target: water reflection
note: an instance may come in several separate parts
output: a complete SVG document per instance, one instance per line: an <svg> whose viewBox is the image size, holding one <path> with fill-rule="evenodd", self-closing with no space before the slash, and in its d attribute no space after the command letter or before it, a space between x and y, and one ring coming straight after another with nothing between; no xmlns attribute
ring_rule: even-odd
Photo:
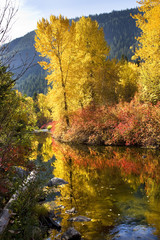
<svg viewBox="0 0 160 240"><path fill-rule="evenodd" d="M54 175L63 179L69 182L69 184L59 188L60 193L54 202L50 200L50 205L57 208L57 220L62 226L62 234L69 226L74 226L82 235L84 240L123 239L159 239L160 235L160 211L159 207L160 201L160 162L159 151L133 148L103 147L71 146L52 141L52 150L48 147L50 153L47 152L47 147L43 148L45 153L43 157L46 162L53 154L56 158L54 165ZM92 219L92 222L71 222L67 220L73 216L78 216L82 215ZM60 238L61 233L52 230L48 239L56 239ZM72 209L74 206L77 212L74 214L67 214L66 210ZM51 139L49 136L48 140L48 146L51 146Z"/></svg>

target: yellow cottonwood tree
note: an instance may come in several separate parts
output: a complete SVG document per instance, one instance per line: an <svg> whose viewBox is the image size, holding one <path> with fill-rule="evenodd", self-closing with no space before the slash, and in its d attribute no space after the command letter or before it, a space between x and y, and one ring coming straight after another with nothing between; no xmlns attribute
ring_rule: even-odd
<svg viewBox="0 0 160 240"><path fill-rule="evenodd" d="M139 13L134 16L137 25L141 30L141 35L137 39L139 43L138 47L135 52L134 59L140 58L142 62L141 64L140 71L141 95L142 99L150 101L154 103L160 100L160 0L142 0L138 3L140 4Z"/></svg>
<svg viewBox="0 0 160 240"><path fill-rule="evenodd" d="M105 41L103 29L99 27L98 23L96 21L92 21L88 16L88 18L82 17L76 24L75 29L76 33L75 40L76 51L77 55L77 59L80 64L79 69L77 76L78 79L81 79L80 83L81 93L81 104L85 105L87 99L87 103L91 101L98 102L100 99L100 93L102 86L102 75L100 78L99 72L106 67L106 56L109 55L109 47Z"/></svg>
<svg viewBox="0 0 160 240"><path fill-rule="evenodd" d="M41 127L46 123L50 121L51 121L52 117L51 116L51 108L49 106L48 97L45 95L41 93L39 94L37 94L34 99L34 107L37 117L37 126L40 127Z"/></svg>
<svg viewBox="0 0 160 240"><path fill-rule="evenodd" d="M50 15L50 22L42 17L42 20L37 23L37 27L35 41L35 47L37 51L41 53L41 56L46 58L46 60L39 63L49 73L47 77L48 83L53 85L53 91L54 89L53 95L54 99L52 100L54 105L55 104L62 112L62 108L65 116L67 125L69 125L68 106L67 95L67 91L66 87L68 80L68 76L70 68L70 65L72 61L72 29L69 24L69 20L61 16L57 17Z"/></svg>
<svg viewBox="0 0 160 240"><path fill-rule="evenodd" d="M57 17L50 15L50 21L43 19L37 23L37 27L35 41L35 47L38 52L40 52L41 56L46 58L46 61L40 62L41 66L49 72L48 76L46 78L52 86L48 93L48 97L51 107L53 110L54 119L64 118L68 127L70 124L69 117L71 113L79 108L88 104L93 100L93 95L96 95L97 82L101 80L96 78L96 73L106 60L106 56L109 52L109 48L106 43L102 29L99 29L97 22L93 21L89 18L85 18L83 17L77 22L72 21L71 25L69 24L69 20L61 16Z"/></svg>
<svg viewBox="0 0 160 240"><path fill-rule="evenodd" d="M124 101L129 102L132 100L135 94L138 90L138 80L137 80L139 76L138 71L138 66L135 64L130 62L124 61L126 62L121 62L119 68L118 75L119 79L118 86L117 92L118 90L119 100L120 100Z"/></svg>

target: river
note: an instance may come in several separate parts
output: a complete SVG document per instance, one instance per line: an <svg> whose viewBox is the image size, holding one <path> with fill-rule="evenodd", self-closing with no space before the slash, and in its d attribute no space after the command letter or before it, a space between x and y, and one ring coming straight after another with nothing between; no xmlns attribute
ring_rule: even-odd
<svg viewBox="0 0 160 240"><path fill-rule="evenodd" d="M36 138L37 142L35 149L35 159L38 154L43 162L51 164L53 171L53 176L62 178L68 182L68 184L56 188L56 195L47 197L46 201L50 206L51 209L55 209L56 216L56 220L62 227L61 231L50 230L48 240L60 239L61 235L71 226L80 232L83 240L101 240L120 239L124 240L133 239L142 239L146 240L153 239L160 239L160 158L159 151L152 149L130 148L123 147L87 146L82 145L76 146L72 146L55 142L51 136L42 134ZM88 222L72 222L67 220L78 215L89 217L92 220ZM75 208L75 213L70 214L65 211Z"/></svg>

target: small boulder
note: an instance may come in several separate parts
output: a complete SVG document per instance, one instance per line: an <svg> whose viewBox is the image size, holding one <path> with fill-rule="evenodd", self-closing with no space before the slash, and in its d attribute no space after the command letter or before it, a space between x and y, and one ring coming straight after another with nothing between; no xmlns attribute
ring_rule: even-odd
<svg viewBox="0 0 160 240"><path fill-rule="evenodd" d="M91 221L91 219L87 217L83 216L79 216L75 217L68 219L68 221L77 222L87 222Z"/></svg>
<svg viewBox="0 0 160 240"><path fill-rule="evenodd" d="M71 208L73 209L67 210L66 209L65 213L70 214L77 213L77 210L76 212L75 207Z"/></svg>
<svg viewBox="0 0 160 240"><path fill-rule="evenodd" d="M62 235L61 240L81 240L81 235L75 228L71 227Z"/></svg>
<svg viewBox="0 0 160 240"><path fill-rule="evenodd" d="M68 184L68 182L60 178L55 177L50 180L49 181L47 184L48 187L56 186L66 184Z"/></svg>

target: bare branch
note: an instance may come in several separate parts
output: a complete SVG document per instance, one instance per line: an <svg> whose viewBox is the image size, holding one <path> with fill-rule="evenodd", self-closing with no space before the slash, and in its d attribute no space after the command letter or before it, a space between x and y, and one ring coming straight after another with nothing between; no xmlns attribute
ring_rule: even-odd
<svg viewBox="0 0 160 240"><path fill-rule="evenodd" d="M1 4L0 9L0 46L1 46L5 43L6 43L9 37L9 31L11 30L14 18L18 10L17 6L16 8L16 3L11 0L5 0L5 3L3 7Z"/></svg>
<svg viewBox="0 0 160 240"><path fill-rule="evenodd" d="M16 5L16 1L14 0L5 0L4 4L0 4L0 61L3 65L8 67L8 71L13 72L12 81L6 85L5 84L5 88L9 88L10 87L24 74L25 74L28 69L33 65L36 55L37 54L35 54L31 56L26 55L25 57L20 54L18 50L12 50L12 45L10 45L9 37L9 33L13 26L14 22L15 15L17 14L18 8ZM17 58L19 60L16 62Z"/></svg>

